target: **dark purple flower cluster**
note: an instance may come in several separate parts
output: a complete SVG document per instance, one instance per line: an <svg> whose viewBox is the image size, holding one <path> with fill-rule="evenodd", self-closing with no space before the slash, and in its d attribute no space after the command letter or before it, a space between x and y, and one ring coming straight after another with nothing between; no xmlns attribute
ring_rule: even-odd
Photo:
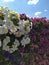
<svg viewBox="0 0 49 65"><path fill-rule="evenodd" d="M44 18L33 18L32 21L33 26L31 32L29 33L31 38L35 45L36 44L37 44L41 47L42 47L47 50L48 48L49 50L49 22Z"/></svg>
<svg viewBox="0 0 49 65"><path fill-rule="evenodd" d="M26 50L30 55L27 57L30 59L29 62L30 64L28 65L43 65L41 64L45 65L49 65L49 24L48 20L44 17L42 18L33 18L29 19L32 23L32 29L29 33L29 35L31 39L31 43L25 47L20 47L19 49L20 53L24 53L22 54L26 53ZM23 63L22 61L20 65L25 65L27 64L27 61L26 64L25 63L25 61L23 61ZM21 16L23 17L23 15L25 20L26 16L26 15L22 14ZM31 57L30 58L30 56L31 56Z"/></svg>
<svg viewBox="0 0 49 65"><path fill-rule="evenodd" d="M14 61L16 57L13 55L11 55L7 50L3 55L4 57L9 59L10 61Z"/></svg>
<svg viewBox="0 0 49 65"><path fill-rule="evenodd" d="M20 14L20 19L21 19L24 20L22 19L27 20L27 18L26 14Z"/></svg>

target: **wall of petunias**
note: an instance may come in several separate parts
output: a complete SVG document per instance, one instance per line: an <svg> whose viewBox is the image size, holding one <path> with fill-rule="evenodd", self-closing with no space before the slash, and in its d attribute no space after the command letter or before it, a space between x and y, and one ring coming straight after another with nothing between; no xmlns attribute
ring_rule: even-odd
<svg viewBox="0 0 49 65"><path fill-rule="evenodd" d="M41 64L45 65L49 65L49 19L48 21L45 17L39 18L30 18L27 16L25 15L27 14L20 14L16 13L12 10L10 10L6 7L0 7L0 64L2 65L4 64L2 64L4 61L5 64L4 65L43 65Z"/></svg>

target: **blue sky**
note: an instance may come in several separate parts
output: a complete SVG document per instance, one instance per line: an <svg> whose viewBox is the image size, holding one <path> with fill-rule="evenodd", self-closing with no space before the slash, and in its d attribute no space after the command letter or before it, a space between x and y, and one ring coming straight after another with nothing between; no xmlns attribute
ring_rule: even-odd
<svg viewBox="0 0 49 65"><path fill-rule="evenodd" d="M30 17L47 17L45 18L49 19L49 0L0 0L0 6L7 6L10 10L14 10L16 12L20 13L24 13Z"/></svg>

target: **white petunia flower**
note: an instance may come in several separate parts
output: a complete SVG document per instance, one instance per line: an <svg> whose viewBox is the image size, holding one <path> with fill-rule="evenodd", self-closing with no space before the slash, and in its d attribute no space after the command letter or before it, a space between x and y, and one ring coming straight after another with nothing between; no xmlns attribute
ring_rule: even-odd
<svg viewBox="0 0 49 65"><path fill-rule="evenodd" d="M6 26L4 25L2 26L0 26L0 34L4 34L8 33L8 30Z"/></svg>
<svg viewBox="0 0 49 65"><path fill-rule="evenodd" d="M25 20L27 21L23 20L24 24L23 22L24 28L24 34L25 34L29 33L32 28L32 22L29 22L29 20Z"/></svg>
<svg viewBox="0 0 49 65"><path fill-rule="evenodd" d="M2 49L6 51L9 51L9 49L10 51L9 46L6 46L4 44Z"/></svg>
<svg viewBox="0 0 49 65"><path fill-rule="evenodd" d="M19 42L16 38L13 46L12 44L12 48L10 48L9 52L12 53L17 50L18 50L18 47L20 43Z"/></svg>
<svg viewBox="0 0 49 65"><path fill-rule="evenodd" d="M13 33L17 31L16 26L15 27L12 21L9 21L5 23L8 29Z"/></svg>
<svg viewBox="0 0 49 65"><path fill-rule="evenodd" d="M21 37L21 33L20 32L16 32L14 33L16 37Z"/></svg>
<svg viewBox="0 0 49 65"><path fill-rule="evenodd" d="M1 25L0 28L0 34L3 34Z"/></svg>
<svg viewBox="0 0 49 65"><path fill-rule="evenodd" d="M25 28L27 29L25 31L24 29L24 34L28 34L26 33L30 32L30 30L31 30L29 26Z"/></svg>
<svg viewBox="0 0 49 65"><path fill-rule="evenodd" d="M24 36L22 40L21 39L21 43L24 47L25 45L30 43L30 38L28 37L25 38Z"/></svg>
<svg viewBox="0 0 49 65"><path fill-rule="evenodd" d="M3 41L3 46L6 46L8 42L7 41L5 38Z"/></svg>
<svg viewBox="0 0 49 65"><path fill-rule="evenodd" d="M10 49L9 52L12 53L13 53L13 50Z"/></svg>
<svg viewBox="0 0 49 65"><path fill-rule="evenodd" d="M18 47L20 43L19 42L16 38L13 46L12 44L12 48L8 48L10 49L9 52L12 53L17 50L18 50Z"/></svg>
<svg viewBox="0 0 49 65"><path fill-rule="evenodd" d="M10 47L6 45L10 42L10 37L6 36L6 37L3 41L3 50L7 51L11 50L8 48Z"/></svg>
<svg viewBox="0 0 49 65"><path fill-rule="evenodd" d="M13 33L17 31L16 27L14 25L10 27L10 31Z"/></svg>
<svg viewBox="0 0 49 65"><path fill-rule="evenodd" d="M13 22L9 20L5 23L5 24L9 30L11 27L12 25L13 27Z"/></svg>
<svg viewBox="0 0 49 65"><path fill-rule="evenodd" d="M6 45L5 50L5 51L9 51L10 50L8 45L7 47Z"/></svg>
<svg viewBox="0 0 49 65"><path fill-rule="evenodd" d="M15 33L14 31L14 35L17 37L21 37L19 36L24 35L23 28L24 27L21 28L20 26L16 26L17 31Z"/></svg>
<svg viewBox="0 0 49 65"><path fill-rule="evenodd" d="M14 35L17 37L20 37L21 36L20 31L20 29L17 25L16 28L17 29L15 33L14 31Z"/></svg>
<svg viewBox="0 0 49 65"><path fill-rule="evenodd" d="M7 47L8 42L10 42L10 38L7 36L3 41L3 50L8 51L11 53L12 53L16 50L17 50L20 43L19 42L16 38L13 46L12 44L12 48L11 49L8 45ZM7 42L6 43L6 41L7 41Z"/></svg>
<svg viewBox="0 0 49 65"><path fill-rule="evenodd" d="M8 30L6 26L4 26L6 25L2 26L2 33L4 34L8 33Z"/></svg>
<svg viewBox="0 0 49 65"><path fill-rule="evenodd" d="M14 44L14 45L19 46L20 44L18 40L16 38Z"/></svg>
<svg viewBox="0 0 49 65"><path fill-rule="evenodd" d="M6 37L7 42L10 42L10 38L11 37L7 36Z"/></svg>
<svg viewBox="0 0 49 65"><path fill-rule="evenodd" d="M12 48L10 48L9 52L12 53L17 50L18 50L17 46L13 45Z"/></svg>
<svg viewBox="0 0 49 65"><path fill-rule="evenodd" d="M7 45L10 41L10 37L7 36L3 41L3 45Z"/></svg>
<svg viewBox="0 0 49 65"><path fill-rule="evenodd" d="M19 26L19 27L22 31L24 27L24 20L19 20L19 24L18 22Z"/></svg>
<svg viewBox="0 0 49 65"><path fill-rule="evenodd" d="M3 20L0 19L0 25L3 25Z"/></svg>
<svg viewBox="0 0 49 65"><path fill-rule="evenodd" d="M29 20L25 20L27 21L23 20L23 22L24 26L25 24L29 23Z"/></svg>

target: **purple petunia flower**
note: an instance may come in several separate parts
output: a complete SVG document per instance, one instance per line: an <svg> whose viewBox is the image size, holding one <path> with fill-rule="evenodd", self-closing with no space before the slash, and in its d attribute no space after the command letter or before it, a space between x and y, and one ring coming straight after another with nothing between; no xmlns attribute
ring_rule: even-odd
<svg viewBox="0 0 49 65"><path fill-rule="evenodd" d="M4 57L9 58L10 54L7 50L3 55Z"/></svg>
<svg viewBox="0 0 49 65"><path fill-rule="evenodd" d="M44 42L44 38L42 38L44 37L40 38L40 42Z"/></svg>
<svg viewBox="0 0 49 65"><path fill-rule="evenodd" d="M22 58L21 54L19 52L17 58L20 59Z"/></svg>
<svg viewBox="0 0 49 65"><path fill-rule="evenodd" d="M7 50L3 55L4 57L9 59L10 61L14 61L16 57L13 55L11 55Z"/></svg>
<svg viewBox="0 0 49 65"><path fill-rule="evenodd" d="M14 55L10 55L9 58L10 61L14 61L16 57Z"/></svg>
<svg viewBox="0 0 49 65"><path fill-rule="evenodd" d="M32 40L36 41L36 36L34 34L32 37Z"/></svg>

